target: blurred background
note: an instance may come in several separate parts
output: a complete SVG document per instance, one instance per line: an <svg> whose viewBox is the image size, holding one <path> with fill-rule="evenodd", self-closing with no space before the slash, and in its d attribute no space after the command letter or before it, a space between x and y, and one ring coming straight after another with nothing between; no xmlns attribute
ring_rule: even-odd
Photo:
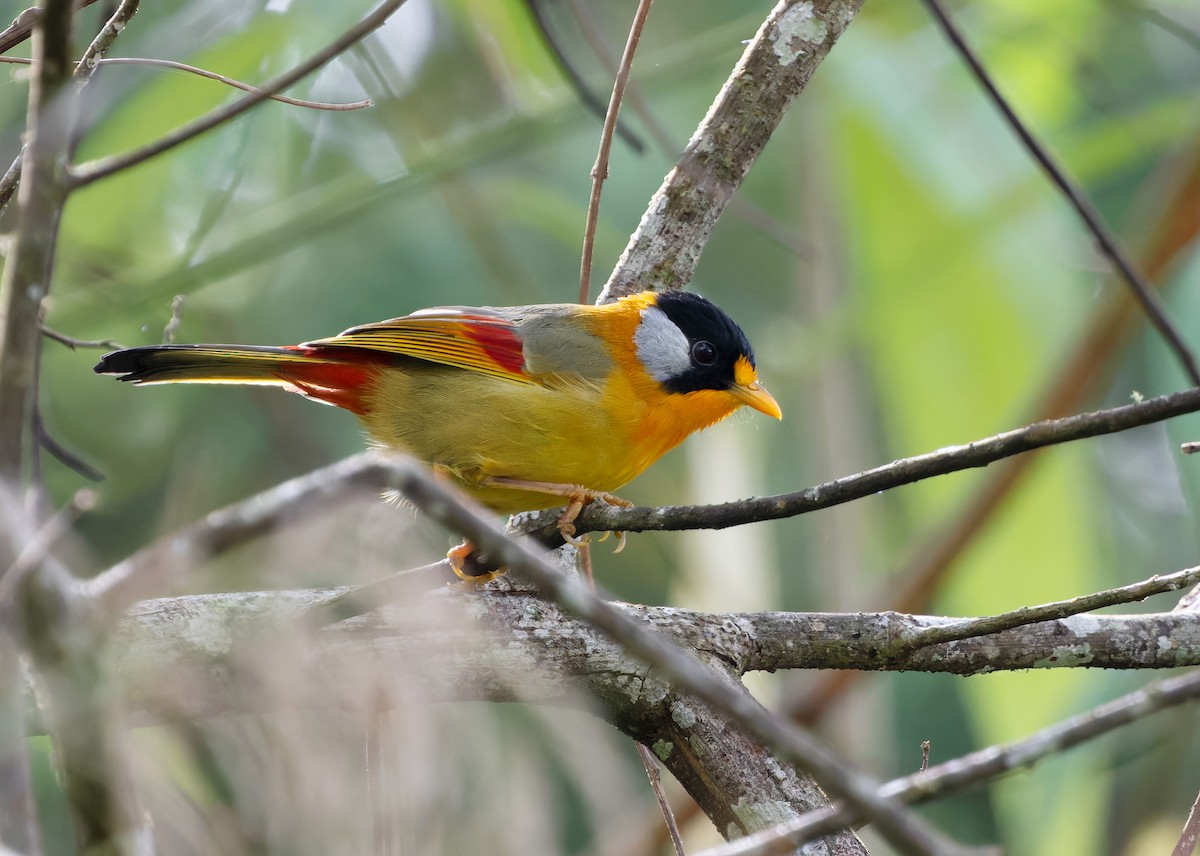
<svg viewBox="0 0 1200 856"><path fill-rule="evenodd" d="M1053 407L1075 412L1185 387L1179 367L1129 307L1111 309L1121 290L1074 215L1025 154L916 1L867 4L784 121L707 247L691 286L732 313L755 345L761 377L785 410L782 424L746 412L689 441L621 493L641 505L710 502L791 490L1017 426ZM73 196L63 221L47 325L68 335L136 345L161 342L175 295L183 295L176 342L295 343L431 305L574 301L585 209L600 123L572 89L524 1L410 0L385 28L288 94L327 101L375 100L371 110L326 113L269 102L213 134ZM961 473L794 520L711 533L633 535L621 556L596 548L597 579L620 599L719 610L871 610L888 607L919 573L930 578L916 611L972 616L1080 594L1195 564L1199 462L1177 454L1179 441L1200 439L1198 417L1046 452L937 574L932 569L991 471ZM1200 347L1200 265L1192 232L1199 204L1200 100L1200 9L1191 0L1004 1L952 7L1017 110L1054 150L1157 280L1176 323ZM50 434L103 473L99 507L82 521L75 568L93 572L212 510L363 448L353 416L272 390L181 386L139 389L91 374L97 354L46 342L40 406ZM396 757L425 757L441 789L399 787L400 827L419 825L404 853L653 853L654 805L629 742L589 717L531 706L412 705L397 715ZM356 852L360 823L299 832L286 818L361 811L360 738L346 725L303 719L296 736L258 722L225 721L187 733L147 728L136 734L142 775L175 846L162 852ZM1169 852L1200 784L1200 752L1190 712L1169 713L926 812L953 835L1024 854ZM819 727L837 747L882 779L914 771L927 738L933 763L1040 728L1149 681L1153 675L1053 671L981 676L868 675L823 708ZM709 0L657 0L649 18L622 118L646 151L617 142L600 212L593 294L599 289L652 195L771 5ZM364 15L366 5L305 0L147 2L108 55L173 58L252 83L291 67ZM362 581L438 558L455 539L406 510L363 500L224 556L193 581L195 591L306 587ZM78 160L126 151L237 95L231 89L176 72L103 67L89 91ZM603 102L611 86L604 52L619 53L636 3L539 0L555 39ZM18 149L27 88L22 67L5 66L0 83L0 150L6 164ZM752 683L764 704L809 709L829 676L782 673ZM69 830L41 740L36 755L52 852L69 852ZM338 796L285 783L307 781L270 749L289 740L327 747L304 760ZM60 503L85 481L47 456L44 478ZM79 49L103 19L102 2L80 14ZM1075 361L1077 394L1047 393ZM693 847L716 838L703 819L686 830ZM25 4L3 0L0 17L13 18Z"/></svg>

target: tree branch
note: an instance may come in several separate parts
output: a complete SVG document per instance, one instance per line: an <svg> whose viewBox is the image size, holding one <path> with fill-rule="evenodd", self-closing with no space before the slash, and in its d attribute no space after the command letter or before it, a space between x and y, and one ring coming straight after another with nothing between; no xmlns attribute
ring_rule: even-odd
<svg viewBox="0 0 1200 856"><path fill-rule="evenodd" d="M434 701L510 700L518 686L522 700L559 705L580 692L610 704L609 718L647 723L637 705L663 696L649 690L630 697L628 686L652 677L646 666L585 621L572 617L533 591L502 579L477 595L446 586L438 564L392 581L392 590L405 596L373 611L341 620L329 606L353 600L356 588L194 595L143 601L114 626L111 659L140 723L249 712L254 700L221 691L229 682L228 658L261 635L275 634L282 628L323 627L299 651L328 688L328 707L342 707L354 675L338 678L340 668L369 650L406 675L419 663L411 684L415 693ZM973 674L995 671L1077 668L1161 669L1200 665L1200 613L1180 612L1125 615L1087 615L1049 621L911 651L897 642L932 627L953 626L964 619L891 613L720 613L616 603L611 606L630 619L738 677L753 671L845 669Z"/></svg>
<svg viewBox="0 0 1200 856"><path fill-rule="evenodd" d="M172 591L198 567L215 555L259 537L307 514L325 510L349 494L364 491L378 493L388 486L394 472L391 463L376 454L363 453L288 481L243 501L212 512L199 521L145 548L81 584L88 597L98 603L102 614L113 620L136 601L151 594L164 594Z"/></svg>
<svg viewBox="0 0 1200 856"><path fill-rule="evenodd" d="M601 303L645 289L680 288L687 283L717 221L789 107L861 6L861 0L781 0L759 29L677 163L656 192L600 296Z"/></svg>
<svg viewBox="0 0 1200 856"><path fill-rule="evenodd" d="M123 0L85 51L81 60L75 65L74 76L80 90L87 84L95 70L95 65L104 52L109 48L137 11L140 0ZM25 149L21 150L0 180L0 212L8 205L21 179ZM77 9L90 4L93 0L86 0L75 5ZM7 62L19 62L22 60L11 58L3 58ZM64 158L64 165L70 157L69 151Z"/></svg>
<svg viewBox="0 0 1200 856"><path fill-rule="evenodd" d="M103 65L122 65L155 68L182 72L217 82L248 92L257 92L258 88L252 85L203 68L176 61L149 57L103 57L91 60L94 68ZM325 102L300 99L278 94L268 95L270 100L304 108L325 111L341 112L363 109L373 106L373 102L369 99L350 102ZM0 57L0 63L27 65L31 63L30 59L15 57Z"/></svg>
<svg viewBox="0 0 1200 856"><path fill-rule="evenodd" d="M490 519L486 511L437 480L415 461L399 461L397 489L429 516L464 535L512 572L534 583L545 596L585 620L671 680L673 688L687 692L740 725L743 731L810 773L827 790L867 813L882 835L902 850L920 853L953 853L959 849L921 819L900 809L891 799L879 799L868 779L815 740L808 732L763 710L739 685L736 689L694 657L594 595L577 580L558 572L546 559L543 552L532 549L526 541L513 541Z"/></svg>
<svg viewBox="0 0 1200 856"><path fill-rule="evenodd" d="M608 178L610 154L614 131L617 127L620 106L629 77L634 55L653 0L640 0L635 14L615 77L610 99L605 113L597 156L591 171L592 184L587 211L582 249L579 294L578 302L583 304L588 302L596 230L603 182Z"/></svg>
<svg viewBox="0 0 1200 856"><path fill-rule="evenodd" d="M849 502L887 490L940 475L978 467L1044 447L1127 430L1200 410L1200 389L1191 389L1125 406L1036 423L984 439L897 461L866 471L787 494L747 499L715 505L619 508L596 503L588 505L575 522L577 532L614 531L634 532L691 529L718 529L755 522L787 518ZM557 518L551 511L525 517L525 529L550 536Z"/></svg>
<svg viewBox="0 0 1200 856"><path fill-rule="evenodd" d="M1200 386L1200 367L1182 335L1169 318L1154 288L1137 269L1086 196L1020 118L998 88L961 31L952 20L939 0L923 0L931 15L1015 133L1049 178L1067 199L1087 228L1095 238L1100 249L1121 274L1143 311L1177 357L1194 386Z"/></svg>
<svg viewBox="0 0 1200 856"><path fill-rule="evenodd" d="M1200 672L1155 682L1139 690L1042 730L1025 739L983 749L916 774L889 782L882 790L911 804L923 803L960 792L975 784L995 778L1012 771L1030 767L1039 761L1158 712L1200 698ZM791 851L805 842L813 841L829 829L839 829L859 821L854 812L843 809L823 809L798 822L782 825L776 829L705 851L701 856L763 856Z"/></svg>
<svg viewBox="0 0 1200 856"><path fill-rule="evenodd" d="M278 92L290 86L330 61L385 23L404 0L384 0L378 7L326 47L301 64L263 84L260 88L181 127L159 139L139 149L84 164L71 171L72 188L78 188L140 164L231 120Z"/></svg>

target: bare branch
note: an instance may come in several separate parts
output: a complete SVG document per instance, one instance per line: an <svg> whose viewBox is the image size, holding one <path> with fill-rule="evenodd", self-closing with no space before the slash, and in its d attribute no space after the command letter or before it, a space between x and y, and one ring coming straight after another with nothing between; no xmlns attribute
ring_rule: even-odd
<svg viewBox="0 0 1200 856"><path fill-rule="evenodd" d="M103 614L115 619L134 601L149 595L168 592L211 557L255 538L307 513L329 509L331 501L352 492L365 490L379 492L386 487L391 476L391 466L377 455L364 453L288 481L242 502L211 513L202 520L144 549L82 584L89 597L97 601Z"/></svg>
<svg viewBox="0 0 1200 856"><path fill-rule="evenodd" d="M681 288L688 282L715 224L792 102L861 6L861 0L781 0L756 34L677 163L654 196L599 298L602 303L645 289Z"/></svg>
<svg viewBox="0 0 1200 856"><path fill-rule="evenodd" d="M502 578L477 595L444 585L450 574L443 562L387 578L386 589L368 587L181 596L140 602L115 627L112 651L117 676L129 681L130 704L143 722L178 698L175 716L187 719L213 714L244 713L256 702L217 690L211 698L205 689L222 680L233 648L287 626L318 627L311 650L297 651L298 656L324 658L318 674L329 675L329 706L340 706L337 658L361 657L364 645L404 662L424 664L417 692L436 701L511 700L512 681L525 682L521 698L534 703L561 704L576 690L605 702L613 719L640 719L647 730L646 712L621 707L636 700L618 691L636 681L664 680L584 621L570 616L532 591ZM876 671L915 671L962 674L1030 669L1105 668L1140 669L1181 668L1200 664L1200 613L1075 616L905 653L895 640L933 626L950 626L963 619L883 613L718 613L617 603L616 610L735 675L764 670L846 668ZM341 619L336 606L373 599L377 609ZM657 688L649 688L639 701L662 698ZM423 621L432 610L439 621Z"/></svg>
<svg viewBox="0 0 1200 856"><path fill-rule="evenodd" d="M378 7L325 48L294 68L265 83L258 89L179 128L156 141L138 149L81 165L71 172L72 187L81 187L142 163L225 123L230 121L274 94L290 86L330 61L384 24L404 0L384 0Z"/></svg>
<svg viewBox="0 0 1200 856"><path fill-rule="evenodd" d="M48 520L28 539L12 562L0 575L0 610L9 608L19 586L27 575L43 564L56 544L67 535L82 514L95 506L95 493L85 488L77 491L70 502Z"/></svg>
<svg viewBox="0 0 1200 856"><path fill-rule="evenodd" d="M247 92L259 92L258 88L250 84L202 68L177 61L145 57L108 57L92 60L92 66L109 65L124 65L165 69L183 72L222 83ZM303 108L326 111L349 111L367 108L374 105L370 98L352 102L322 102L295 98L279 94L270 94L268 99ZM0 63L29 65L31 61L25 58L13 57L0 57Z"/></svg>
<svg viewBox="0 0 1200 856"><path fill-rule="evenodd" d="M889 782L882 791L910 803L922 803L957 793L975 784L995 778L1012 771L1030 767L1039 761L1157 712L1200 698L1200 672L1155 682L1137 691L1040 731L1023 740L986 748L919 773ZM765 856L779 852L780 845L786 843L793 848L805 842L814 840L830 829L840 829L861 819L855 812L842 809L822 809L796 823L789 823L769 833L756 834L704 852L701 856Z"/></svg>
<svg viewBox="0 0 1200 856"><path fill-rule="evenodd" d="M118 349L122 346L114 340L109 339L89 340L76 338L47 327L43 324L40 329L43 336L60 343L73 351L80 348L91 349Z"/></svg>
<svg viewBox="0 0 1200 856"><path fill-rule="evenodd" d="M1022 481L1038 457L1038 453L1010 458L988 469L977 487L967 496L950 519L919 539L920 545L912 551L913 558L894 574L885 606L903 612L921 612L961 554L984 529ZM1039 419L1058 418L1078 409L1106 375L1114 353L1144 316L1137 312L1127 289L1116 289L1094 318L1051 381L1035 396L1029 410ZM1169 267L1200 235L1200 156L1194 156L1179 164L1172 163L1168 170L1170 194L1154 217L1149 233L1154 236L1141 254L1142 265L1152 280L1171 281L1164 276ZM827 674L792 712L801 722L812 723L856 680L859 673L845 671ZM1164 176L1156 176L1152 181L1161 183Z"/></svg>
<svg viewBox="0 0 1200 856"><path fill-rule="evenodd" d="M1019 117L993 81L977 55L946 11L940 0L923 0L934 19L1015 133L1046 174L1067 199L1096 240L1101 250L1122 275L1144 312L1179 360L1194 386L1200 386L1200 367L1182 335L1169 318L1155 290L1120 246L1116 237L1108 228L1090 201Z"/></svg>
<svg viewBox="0 0 1200 856"><path fill-rule="evenodd" d="M653 752L644 744L634 741L660 810L663 816L664 822L676 856L686 856L686 852L678 826L669 800L662 785L656 759Z"/></svg>
<svg viewBox="0 0 1200 856"><path fill-rule="evenodd" d="M815 669L921 671L970 675L1012 670L1086 667L1116 669L1171 668L1200 665L1200 614L1181 612L1139 615L1080 615L1043 621L986 635L914 649L907 641L931 630L952 630L971 619L880 613L758 613L738 616L758 647L738 666L744 670Z"/></svg>
<svg viewBox="0 0 1200 856"><path fill-rule="evenodd" d="M813 249L795 234L795 229L782 223L765 210L746 198L735 195L729 202L730 210L779 246L801 259L811 255ZM670 159L678 157L680 148L660 118L652 110L635 83L630 81L625 97L630 107L638 117L663 155ZM582 0L570 0L570 6L585 38L604 66L612 74L616 74L619 62L611 46L606 40L591 8ZM532 8L540 10L540 4L534 0L530 4ZM616 132L621 135L622 127L619 121ZM640 140L634 150L641 152ZM570 66L564 58L564 67ZM541 26L546 30L544 21Z"/></svg>
<svg viewBox="0 0 1200 856"><path fill-rule="evenodd" d="M108 50L135 15L140 5L140 0L121 0L119 5L83 53L74 71L76 82L81 88L89 82L104 54Z"/></svg>
<svg viewBox="0 0 1200 856"><path fill-rule="evenodd" d="M48 290L60 212L67 193L62 173L73 107L66 88L70 77L69 43L72 11L70 0L48 0L34 46L37 65L30 86L27 125L27 185L20 194L20 215L14 244L0 279L0 316L4 317L0 331L0 480L15 486L20 482L22 461L33 407L41 304Z"/></svg>
<svg viewBox="0 0 1200 856"><path fill-rule="evenodd" d="M1154 577L1132 584L1063 601L1022 608L1001 614L962 621L952 626L932 627L918 633L905 643L914 649L930 645L982 636L1042 621L1066 617L1110 606L1144 600L1153 595L1182 589L1200 582L1200 567L1169 574Z"/></svg>
<svg viewBox="0 0 1200 856"><path fill-rule="evenodd" d="M12 48L28 39L37 23L41 18L41 9L35 6L27 8L18 14L10 26L0 33L0 53L5 53ZM75 6L76 11L92 4L97 0L78 0Z"/></svg>
<svg viewBox="0 0 1200 856"><path fill-rule="evenodd" d="M791 517L837 505L936 476L982 466L1039 448L1119 432L1200 410L1200 390L1191 389L1124 406L1039 422L984 439L897 461L866 471L792 493L747 499L716 505L619 508L594 503L586 507L574 524L578 532L613 531L630 532L719 528ZM526 529L550 536L555 519L552 512L527 517Z"/></svg>
<svg viewBox="0 0 1200 856"><path fill-rule="evenodd" d="M609 174L609 162L613 135L616 128L621 103L628 80L634 55L653 0L639 0L616 75L603 124L597 157L591 171L592 185L586 217L582 253L578 303L588 304L592 263L602 187Z"/></svg>
<svg viewBox="0 0 1200 856"><path fill-rule="evenodd" d="M81 90L86 85L94 73L97 60L109 48L137 11L140 0L123 0L84 53L82 60L75 65L74 76ZM26 152L23 148L0 180L0 212L8 205L21 179L22 162ZM78 9L90 4L93 0L83 0L75 5ZM24 60L4 57L0 60L7 62L27 62Z"/></svg>
<svg viewBox="0 0 1200 856"><path fill-rule="evenodd" d="M679 743L694 735L671 724L671 706L682 699L661 678L585 622L572 618L531 592L502 579L477 596L436 583L428 570L413 573L408 590L393 589L396 605L326 627L293 650L308 675L320 676L323 690L316 702L336 708L352 704L354 667L368 649L387 674L405 675L406 690L435 701L521 698L529 703L572 704L582 695L600 702L606 717L627 733ZM893 615L758 614L708 614L687 610L617 604L620 613L737 674L749 669L807 667L909 668L966 672L1006 668L1095 666L1162 667L1200 663L1200 614L1080 616L924 649L900 663L886 645L937 624L952 626L961 619ZM354 589L318 591L202 595L144 602L118 624L111 647L114 675L129 687L129 703L138 723L253 712L262 694L237 692L229 666L239 647L253 648L262 634L273 635L281 625L323 616L323 606L352 598ZM1031 762L1157 708L1158 690L1151 688L1026 741L988 750L926 771L933 783L910 776L912 798L931 798ZM1192 691L1166 690L1170 704L1200 694L1200 683L1191 675ZM655 745L673 772L687 771L665 745ZM701 708L688 701L688 709L673 708L680 722Z"/></svg>
<svg viewBox="0 0 1200 856"><path fill-rule="evenodd" d="M748 733L813 775L825 789L867 813L882 835L904 850L919 853L957 853L957 848L917 816L899 809L894 801L879 798L867 779L797 726L776 717L758 705L745 691L736 689L688 653L588 591L581 583L558 572L546 559L544 552L535 551L524 541L513 541L488 517L487 512L438 481L413 461L399 461L397 489L433 518L464 535L513 573L533 582L544 595L620 643L627 650L664 673L678 689L689 692L741 726Z"/></svg>

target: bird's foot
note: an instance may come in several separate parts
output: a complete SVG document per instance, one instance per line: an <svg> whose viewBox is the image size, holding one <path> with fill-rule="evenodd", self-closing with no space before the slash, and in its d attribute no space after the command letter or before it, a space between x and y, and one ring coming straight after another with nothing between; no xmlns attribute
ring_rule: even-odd
<svg viewBox="0 0 1200 856"><path fill-rule="evenodd" d="M460 581L459 585L466 588L479 588L494 579L507 573L507 567L489 567L480 561L481 557L473 543L469 541L465 541L447 551L447 558L453 571Z"/></svg>
<svg viewBox="0 0 1200 856"><path fill-rule="evenodd" d="M557 522L556 527L566 542L579 548L589 542L588 535L577 537L574 522L587 504L598 500L612 506L627 508L634 507L634 503L607 492L595 490L579 485L534 481L495 476L487 476L480 480L482 484L548 494L567 498L567 506ZM617 531L618 546L615 552L620 552L625 546L625 534Z"/></svg>
<svg viewBox="0 0 1200 856"><path fill-rule="evenodd" d="M587 504L596 501L618 507L634 507L633 503L610 493L591 490L576 486L570 486L579 492L568 494L569 502L556 523L556 527L566 542L578 547L588 543L590 539L587 534L576 538L574 522ZM616 531L617 545L614 553L620 553L624 548L626 541L625 532ZM605 531L598 539L599 543L606 540L613 532Z"/></svg>

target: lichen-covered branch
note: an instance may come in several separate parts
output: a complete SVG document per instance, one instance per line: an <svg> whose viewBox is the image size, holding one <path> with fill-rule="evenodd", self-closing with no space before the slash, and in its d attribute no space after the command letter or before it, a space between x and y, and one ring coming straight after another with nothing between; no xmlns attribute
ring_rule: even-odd
<svg viewBox="0 0 1200 856"><path fill-rule="evenodd" d="M116 626L109 649L109 667L127 692L127 705L135 724L259 712L267 700L252 673L236 665L271 639L288 639L288 656L321 693L307 702L347 710L360 710L376 696L363 697L359 680L365 664L373 674L394 676L397 697L435 701L510 701L588 707L653 749L724 832L739 834L765 828L814 803L818 791L722 718L669 684L594 628L508 580L499 580L477 594L435 585L427 594L406 596L381 609L309 632L323 604L347 598L350 589L191 596L142 602ZM616 605L624 613L695 653L729 681L751 670L798 668L906 669L970 674L1003 669L1091 667L1160 668L1200 665L1200 613L1181 612L1145 615L1080 615L912 650L909 641L932 627L953 626L963 619L893 614L762 613L712 614L665 607ZM848 837L838 845L853 853L858 844Z"/></svg>
<svg viewBox="0 0 1200 856"><path fill-rule="evenodd" d="M645 713L637 707L651 696L665 697L670 689L600 632L529 591L500 580L477 594L439 587L401 607L387 607L322 628L298 649L313 680L327 687L326 703L335 707L348 703L339 689L355 658L368 658L409 677L414 692L433 701L510 700L516 694L530 702L564 703L581 693L603 700L610 719L633 722ZM1182 612L1127 615L1080 615L909 651L906 640L932 626L951 626L962 619L889 613L707 613L674 608L616 604L622 612L737 676L754 670L813 669L913 670L967 674L1012 669L1077 667L1147 669L1200 665L1200 613ZM110 648L115 671L126 683L131 711L145 721L245 712L252 699L228 690L227 658L256 637L304 622L320 604L347 595L349 589L197 595L144 601L117 625Z"/></svg>
<svg viewBox="0 0 1200 856"><path fill-rule="evenodd" d="M601 294L600 303L649 288L680 288L687 284L716 223L794 99L803 90L815 70L861 7L861 0L781 0L761 26L679 159L654 196Z"/></svg>

